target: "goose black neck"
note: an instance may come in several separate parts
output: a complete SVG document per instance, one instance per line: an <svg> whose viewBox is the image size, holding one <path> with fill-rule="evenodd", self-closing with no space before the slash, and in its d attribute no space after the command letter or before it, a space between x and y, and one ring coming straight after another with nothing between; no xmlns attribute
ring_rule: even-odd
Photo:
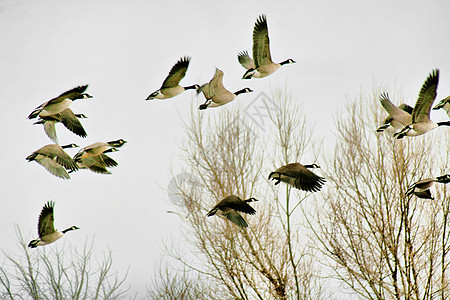
<svg viewBox="0 0 450 300"><path fill-rule="evenodd" d="M443 122L438 122L437 125L440 126L450 126L450 121L447 121Z"/></svg>
<svg viewBox="0 0 450 300"><path fill-rule="evenodd" d="M248 92L247 91L247 89L245 88L240 90L239 90L234 93L236 96L240 94Z"/></svg>
<svg viewBox="0 0 450 300"><path fill-rule="evenodd" d="M200 87L197 85L192 85L190 86L184 87L185 90L193 89L197 89Z"/></svg>
<svg viewBox="0 0 450 300"><path fill-rule="evenodd" d="M65 232L71 231L75 229L73 225L72 227L66 229L62 231L63 234L67 233Z"/></svg>
<svg viewBox="0 0 450 300"><path fill-rule="evenodd" d="M440 183L449 183L450 181L450 174L445 175L441 176L440 176L436 178L436 181Z"/></svg>
<svg viewBox="0 0 450 300"><path fill-rule="evenodd" d="M256 198L252 197L244 201L247 202L251 202L258 201Z"/></svg>
<svg viewBox="0 0 450 300"><path fill-rule="evenodd" d="M283 65L291 63L291 61L292 60L288 59L282 62L280 62L280 65Z"/></svg>

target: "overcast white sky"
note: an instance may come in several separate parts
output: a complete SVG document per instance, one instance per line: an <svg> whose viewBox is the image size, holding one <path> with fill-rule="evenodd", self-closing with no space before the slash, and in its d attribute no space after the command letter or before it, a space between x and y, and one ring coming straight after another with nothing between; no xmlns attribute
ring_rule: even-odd
<svg viewBox="0 0 450 300"><path fill-rule="evenodd" d="M438 95L440 99L450 94L450 1L215 1L34 1L1 0L0 5L0 102L1 137L0 188L2 207L0 211L0 247L9 251L16 249L15 223L29 239L36 238L37 219L44 202L55 200L56 227L61 230L76 224L82 229L63 237L72 243L84 243L86 237L95 237L98 254L109 247L113 252L115 269L123 271L129 266L129 282L135 291L143 292L161 258L163 240L170 236L177 237L179 218L164 212L171 208L166 189L170 179L170 169L177 173L184 167L178 156L183 139L182 120L187 118L194 93L190 91L164 102L143 101L149 94L159 88L171 67L182 56L192 56L191 64L182 85L208 82L217 67L224 71L224 84L231 92L249 86L255 93L242 95L227 106L203 111L212 116L237 105L244 108L261 92L270 93L271 89L286 87L302 105L310 122L316 125L316 135L333 138L334 117L348 99L356 97L362 92L371 93L375 83L389 87L387 91L401 90L412 105L422 84L433 68L441 69ZM52 175L36 163L29 163L24 159L35 150L51 142L42 129L26 118L35 107L69 89L82 84L90 84L87 92L95 98L75 102L70 108L89 117L81 121L89 136L84 140L58 125L57 131L61 144L76 143L81 146L123 138L129 142L119 151L110 155L120 164L109 177L84 170L72 174L72 180L65 181ZM251 53L253 25L260 14L267 14L273 61L279 62L291 57L298 63L285 66L269 77L262 79L240 80L245 71L237 62L237 53L245 49ZM439 120L447 118L443 112L436 112L432 115ZM200 96L193 104L197 106L205 100ZM72 156L77 149L68 149Z"/></svg>

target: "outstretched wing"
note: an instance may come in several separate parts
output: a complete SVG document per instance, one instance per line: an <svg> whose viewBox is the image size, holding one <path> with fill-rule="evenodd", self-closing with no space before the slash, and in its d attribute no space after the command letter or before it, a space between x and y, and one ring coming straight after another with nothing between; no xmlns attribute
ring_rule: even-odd
<svg viewBox="0 0 450 300"><path fill-rule="evenodd" d="M231 211L225 214L225 215L228 220L239 226L243 228L248 227L248 225L247 223L238 212L234 211Z"/></svg>
<svg viewBox="0 0 450 300"><path fill-rule="evenodd" d="M254 27L253 34L253 58L256 68L260 66L272 63L272 59L271 58L269 41L267 21L265 15L261 15L257 20Z"/></svg>
<svg viewBox="0 0 450 300"><path fill-rule="evenodd" d="M54 104L63 101L63 100L68 98L74 100L72 99L77 99L81 94L85 92L88 86L89 85L82 85L84 86L79 86L72 89L63 93L57 97L54 98L48 101L45 105Z"/></svg>
<svg viewBox="0 0 450 300"><path fill-rule="evenodd" d="M223 81L222 83L224 72L217 68L214 76L209 83L203 85L198 89L197 93L198 93L202 92L207 100L211 99L212 98L216 95L222 94L222 93L226 92L226 90L223 85Z"/></svg>
<svg viewBox="0 0 450 300"><path fill-rule="evenodd" d="M256 68L255 64L253 60L249 55L247 51L243 51L239 53L238 54L238 60L241 65L246 69L254 69Z"/></svg>
<svg viewBox="0 0 450 300"><path fill-rule="evenodd" d="M48 201L44 206L40 214L38 224L38 231L39 237L41 237L55 232L54 223L54 202L52 201Z"/></svg>
<svg viewBox="0 0 450 300"><path fill-rule="evenodd" d="M429 121L429 118L431 107L436 97L436 92L438 84L439 78L439 70L435 69L430 74L424 83L422 87L417 101L414 107L412 115L412 122L415 123L425 121Z"/></svg>
<svg viewBox="0 0 450 300"><path fill-rule="evenodd" d="M180 81L184 78L190 62L190 57L183 57L173 66L169 73L169 74L164 81L160 89L174 87L178 85Z"/></svg>
<svg viewBox="0 0 450 300"><path fill-rule="evenodd" d="M399 122L405 126L412 124L411 123L411 115L403 109L400 108L395 105L390 101L388 93L382 93L380 96L380 102L385 109L391 117Z"/></svg>
<svg viewBox="0 0 450 300"><path fill-rule="evenodd" d="M42 156L35 158L35 161L40 164L44 167L51 173L56 176L65 179L70 179L70 177L65 168L56 161L53 159L46 156Z"/></svg>
<svg viewBox="0 0 450 300"><path fill-rule="evenodd" d="M70 108L67 108L61 112L61 121L67 129L79 136L85 138L87 135L81 123Z"/></svg>

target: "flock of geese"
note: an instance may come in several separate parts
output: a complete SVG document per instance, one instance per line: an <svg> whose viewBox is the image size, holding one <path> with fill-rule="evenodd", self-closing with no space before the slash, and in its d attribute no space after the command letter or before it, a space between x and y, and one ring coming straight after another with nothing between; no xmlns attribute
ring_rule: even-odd
<svg viewBox="0 0 450 300"><path fill-rule="evenodd" d="M40 118L35 124L43 124L45 133L56 143L40 148L27 157L27 161L35 161L43 166L53 175L66 179L70 178L69 173L82 169L88 169L96 173L111 174L107 168L117 166L117 162L104 153L117 151L127 142L123 139L107 142L98 142L83 148L71 158L63 149L68 148L79 147L74 144L59 146L55 129L55 124L60 122L68 129L80 137L86 137L87 135L79 120L87 117L82 114L75 114L69 107L74 100L93 98L86 91L87 85L74 88L40 105L28 117L29 119ZM423 85L414 108L406 104L396 105L391 102L387 93L380 94L380 102L389 114L376 132L390 132L396 139L421 135L440 126L450 126L450 121L434 123L430 118L430 110L435 99L439 76L439 70L433 70ZM159 89L149 95L145 100L162 100L171 98L191 89L196 90L198 94L203 93L206 101L199 106L200 110L225 105L241 94L253 91L247 87L232 93L223 86L224 71L216 68L214 77L207 84L199 85L181 86L180 81L184 78L190 63L190 57L182 57L172 68ZM263 78L272 74L283 65L295 63L291 58L279 63L274 63L271 57L266 15L261 15L256 21L253 31L253 60L245 50L238 54L238 61L247 70L241 79ZM310 169L321 168L316 164L303 165L296 162L285 165L270 173L268 179L275 181L275 185L283 182L297 189L309 192L319 192L327 179L314 174ZM208 212L206 216L220 215L242 228L249 226L240 213L253 215L257 212L249 203L259 201L253 197L244 200L233 194L224 198ZM38 228L39 238L30 242L28 246L32 248L53 243L66 233L80 228L73 226L62 231L56 231L54 227L54 202L48 201L39 215ZM420 198L433 199L430 189L435 182L442 183L450 183L450 173L438 177L419 180L410 186L406 193L407 196L415 195ZM450 96L441 101L433 109L444 109L450 117Z"/></svg>

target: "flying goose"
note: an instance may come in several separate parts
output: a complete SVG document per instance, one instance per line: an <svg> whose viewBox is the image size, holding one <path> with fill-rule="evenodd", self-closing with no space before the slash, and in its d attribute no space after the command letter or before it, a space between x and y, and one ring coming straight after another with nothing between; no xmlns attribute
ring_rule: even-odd
<svg viewBox="0 0 450 300"><path fill-rule="evenodd" d="M63 93L57 97L50 100L42 104L36 108L34 110L28 117L28 119L32 119L38 117L36 116L42 117L46 117L60 113L65 109L69 107L72 103L74 101L78 99L82 99L93 98L88 93L84 93L89 85L85 85L83 86L79 86Z"/></svg>
<svg viewBox="0 0 450 300"><path fill-rule="evenodd" d="M51 173L56 176L65 179L70 179L70 177L66 170L67 169L74 171L79 170L75 162L63 149L68 148L73 148L78 147L77 145L72 143L72 144L61 146L57 144L50 144L43 147L35 151L30 155L26 159L30 162L34 160L35 161L47 169Z"/></svg>
<svg viewBox="0 0 450 300"><path fill-rule="evenodd" d="M267 21L265 15L261 15L256 21L253 32L253 60L249 55L247 51L243 51L238 54L238 61L243 67L247 69L242 79L261 78L268 76L278 70L282 65L295 63L293 59L288 59L280 63L274 63L271 58Z"/></svg>
<svg viewBox="0 0 450 300"><path fill-rule="evenodd" d="M405 136L416 136L424 134L431 130L435 129L439 126L450 126L450 121L444 122L439 122L435 123L430 119L430 115L431 107L436 97L436 92L438 84L439 78L439 70L435 69L430 74L425 82L422 87L412 113L412 122L408 124L399 132L393 135L399 140Z"/></svg>
<svg viewBox="0 0 450 300"><path fill-rule="evenodd" d="M206 99L205 103L199 106L199 110L203 110L209 107L216 107L224 105L230 102L236 98L239 94L253 92L251 89L247 88L242 89L233 93L224 88L223 83L223 78L224 72L217 68L214 76L209 83L202 85L197 91L197 95L201 92L203 93Z"/></svg>
<svg viewBox="0 0 450 300"><path fill-rule="evenodd" d="M93 144L87 146L83 148L76 154L75 155L73 159L77 162L80 158L81 159L97 156L103 153L108 151L109 152L116 151L118 147L119 148L123 146L127 141L123 140L124 139L120 139L118 140L107 142L97 142ZM114 150L111 149L114 148Z"/></svg>
<svg viewBox="0 0 450 300"><path fill-rule="evenodd" d="M258 201L258 200L252 197L246 200L241 200L238 196L230 195L220 201L212 210L208 212L207 216L213 216L218 212L232 222L241 227L248 227L248 225L239 212L247 213L252 215L257 212L247 203L251 202Z"/></svg>
<svg viewBox="0 0 450 300"><path fill-rule="evenodd" d="M105 174L112 174L106 167L114 167L118 165L118 163L104 153L118 151L116 148L111 148L106 150L102 153L98 155L84 158L77 158L75 161L79 169L88 169L96 173Z"/></svg>
<svg viewBox="0 0 450 300"><path fill-rule="evenodd" d="M268 179L276 180L275 185L279 184L282 181L298 189L311 192L316 192L320 190L325 182L325 178L318 176L307 168L320 168L317 164L303 165L299 163L291 163L286 165L279 168L273 172L270 173Z"/></svg>
<svg viewBox="0 0 450 300"><path fill-rule="evenodd" d="M446 111L449 117L450 117L450 96L448 96L440 101L433 109L433 110L437 110L442 108L442 109Z"/></svg>
<svg viewBox="0 0 450 300"><path fill-rule="evenodd" d="M173 66L168 75L164 81L160 89L152 93L148 96L146 100L159 99L166 99L171 98L178 95L186 90L191 89L197 89L200 87L197 84L185 87L180 86L179 83L185 76L187 70L190 62L190 57L183 57Z"/></svg>
<svg viewBox="0 0 450 300"><path fill-rule="evenodd" d="M61 238L66 232L80 229L76 226L72 226L64 230L60 231L56 231L54 227L54 201L48 201L44 206L40 214L38 224L38 230L39 238L31 241L27 246L31 248L35 248L38 246L42 246L50 244Z"/></svg>
<svg viewBox="0 0 450 300"><path fill-rule="evenodd" d="M77 135L84 138L88 136L78 118L88 118L83 114L74 114L70 108L67 108L61 112L57 114L45 117L40 117L40 119L33 124L41 124L44 126L44 130L46 134L50 139L56 143L58 143L58 141L56 133L55 124L61 122L68 129Z"/></svg>
<svg viewBox="0 0 450 300"><path fill-rule="evenodd" d="M387 93L382 93L380 97L380 101L382 105L390 115L383 120L383 125L378 128L375 132L381 132L385 131L394 132L397 130L400 130L404 128L404 126L411 123L411 114L414 108L404 103L400 104L398 107L391 102Z"/></svg>
<svg viewBox="0 0 450 300"><path fill-rule="evenodd" d="M420 198L427 199L434 199L431 194L430 189L434 184L436 182L445 184L450 182L450 174L446 174L435 178L429 178L420 180L412 184L408 189L406 193L406 196L412 196L413 194Z"/></svg>

